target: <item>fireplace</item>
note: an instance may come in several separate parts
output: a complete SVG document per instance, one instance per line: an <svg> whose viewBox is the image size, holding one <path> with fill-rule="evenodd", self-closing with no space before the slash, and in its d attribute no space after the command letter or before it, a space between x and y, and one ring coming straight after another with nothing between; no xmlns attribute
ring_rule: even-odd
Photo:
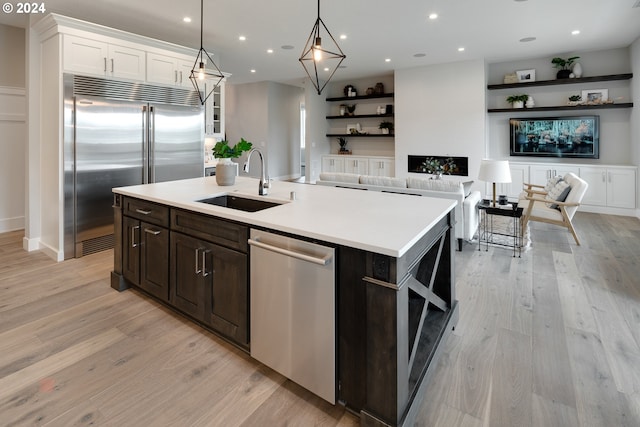
<svg viewBox="0 0 640 427"><path fill-rule="evenodd" d="M408 155L408 172L419 173L428 173L420 166L428 159L438 160L442 164L447 163L450 158L456 166L448 175L468 176L468 157L442 156L416 155Z"/></svg>

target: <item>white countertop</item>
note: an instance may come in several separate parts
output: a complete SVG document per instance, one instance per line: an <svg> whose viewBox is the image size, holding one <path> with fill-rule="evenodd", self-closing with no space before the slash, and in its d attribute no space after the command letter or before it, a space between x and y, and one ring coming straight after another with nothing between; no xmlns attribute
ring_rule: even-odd
<svg viewBox="0 0 640 427"><path fill-rule="evenodd" d="M184 180L115 188L114 192L120 194L244 223L316 239L395 257L401 257L408 250L444 216L455 206L456 202L452 200L340 188L316 185L273 181L268 196L258 196L258 179L237 176L234 186L218 186L215 176ZM222 195L227 193L283 203L282 205L256 212L248 212L196 202L195 200ZM296 192L296 200L290 201L291 191Z"/></svg>

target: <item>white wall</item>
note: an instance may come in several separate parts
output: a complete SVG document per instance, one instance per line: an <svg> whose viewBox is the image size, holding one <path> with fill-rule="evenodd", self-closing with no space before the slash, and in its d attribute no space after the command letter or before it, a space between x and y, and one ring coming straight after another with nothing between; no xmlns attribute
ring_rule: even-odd
<svg viewBox="0 0 640 427"><path fill-rule="evenodd" d="M486 82L484 61L467 61L445 64L441 64L395 71L395 85L396 163L396 176L403 177L409 176L407 155L465 156L469 158L469 177L477 182L474 187L481 188L477 180L480 161L485 155L485 134L486 118L485 88Z"/></svg>
<svg viewBox="0 0 640 427"><path fill-rule="evenodd" d="M632 99L634 100L634 107L631 112L631 154L632 164L640 167L640 37L630 46L630 56L631 68L634 74L634 79L632 79L631 84ZM640 185L637 185L638 190L637 199L635 200L640 200ZM636 215L640 218L640 209ZM640 183L640 177L638 177L638 183Z"/></svg>
<svg viewBox="0 0 640 427"><path fill-rule="evenodd" d="M299 176L300 172L300 128L299 111L302 98L302 88L271 82L260 82L235 85L227 83L225 98L225 129L230 145L234 145L242 137L253 143L255 148L260 148L264 155L270 177L284 179ZM259 176L260 171L258 157L252 157L250 172L252 176ZM239 161L242 165L246 158L246 154Z"/></svg>
<svg viewBox="0 0 640 427"><path fill-rule="evenodd" d="M24 228L25 220L25 173L26 127L25 54L25 29L0 24L0 58L4 58L0 62L0 213L0 233Z"/></svg>
<svg viewBox="0 0 640 427"><path fill-rule="evenodd" d="M488 156L492 158L504 158L512 161L543 162L584 163L585 159L514 157L509 157L509 117L539 117L585 115L598 115L600 119L600 158L586 160L588 163L629 165L632 157L630 141L631 135L631 119L632 109L613 109L613 110L534 112L523 115L527 110L516 113L488 113ZM610 98L617 102L631 102L634 98L631 92L629 80L590 83L571 85L532 87L520 89L504 89L488 91L487 100L488 108L509 108L505 97L515 94L528 94L533 96L537 106L565 105L570 95L579 94L585 89L608 89ZM557 55L565 57L575 55L580 56L579 61L583 67L583 77L627 73L631 72L630 53L628 47L601 51L571 53ZM557 71L551 64L551 56L518 61L490 64L488 68L488 84L502 84L504 74L511 73L517 70L536 69L536 80L553 80Z"/></svg>

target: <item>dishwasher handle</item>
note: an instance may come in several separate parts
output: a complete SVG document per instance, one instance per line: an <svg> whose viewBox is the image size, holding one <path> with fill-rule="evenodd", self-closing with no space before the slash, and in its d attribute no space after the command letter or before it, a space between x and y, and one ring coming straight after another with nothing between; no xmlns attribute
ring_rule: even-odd
<svg viewBox="0 0 640 427"><path fill-rule="evenodd" d="M254 246L270 251L274 252L288 256L305 261L324 266L330 262L332 258L332 254L329 254L321 258L315 257L297 252L284 248L279 247L264 243L256 239L248 239L248 244Z"/></svg>

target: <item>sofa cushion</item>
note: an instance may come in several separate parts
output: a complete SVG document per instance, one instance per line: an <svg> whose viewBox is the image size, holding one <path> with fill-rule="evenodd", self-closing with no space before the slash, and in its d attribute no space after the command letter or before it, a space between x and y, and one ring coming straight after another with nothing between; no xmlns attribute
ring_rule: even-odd
<svg viewBox="0 0 640 427"><path fill-rule="evenodd" d="M556 176L549 179L546 184L543 191L547 193L553 189L557 183L563 180L563 176Z"/></svg>
<svg viewBox="0 0 640 427"><path fill-rule="evenodd" d="M463 186L461 182L449 180L439 179L426 179L411 177L407 178L407 188L413 188L427 190L449 192L463 192Z"/></svg>
<svg viewBox="0 0 640 427"><path fill-rule="evenodd" d="M467 182L462 182L463 186L463 189L465 198L468 197L471 191L472 185L474 181L465 181Z"/></svg>
<svg viewBox="0 0 640 427"><path fill-rule="evenodd" d="M407 183L405 179L396 178L390 177L377 176L361 175L359 180L360 184L368 185L381 186L401 188L407 188Z"/></svg>
<svg viewBox="0 0 640 427"><path fill-rule="evenodd" d="M320 174L320 180L327 181L339 182L352 183L356 184L359 183L359 174L343 173L329 173L325 172Z"/></svg>
<svg viewBox="0 0 640 427"><path fill-rule="evenodd" d="M551 202L555 201L564 202L571 189L570 185L565 181L561 179L550 189L545 197L546 200ZM547 203L547 206L552 209L559 209L558 205L554 203Z"/></svg>

